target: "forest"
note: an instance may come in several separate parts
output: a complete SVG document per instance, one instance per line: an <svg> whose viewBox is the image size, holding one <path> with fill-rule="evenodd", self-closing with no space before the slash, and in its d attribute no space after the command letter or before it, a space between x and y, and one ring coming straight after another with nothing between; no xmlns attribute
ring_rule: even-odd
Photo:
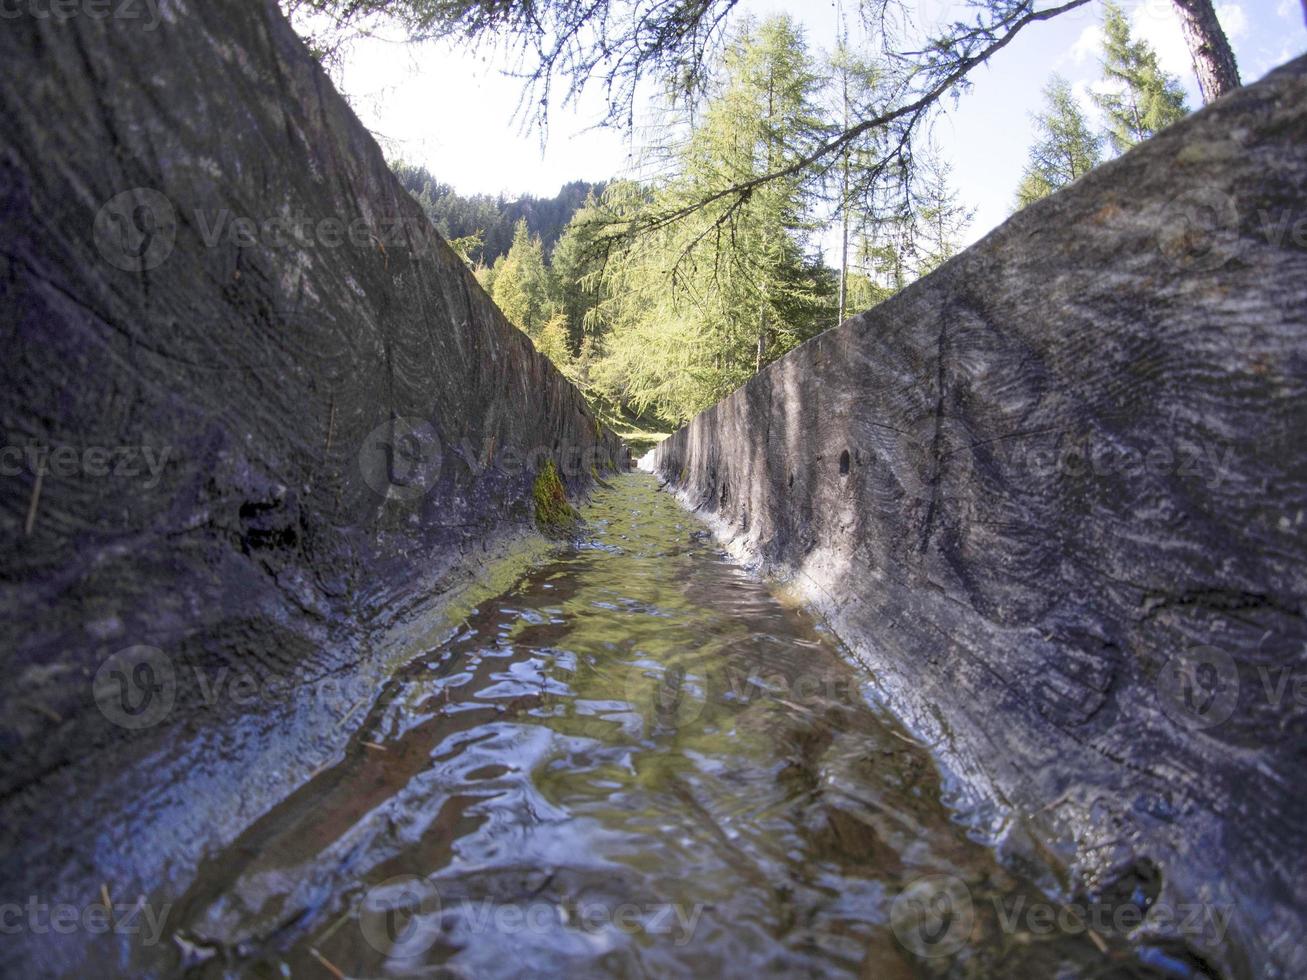
<svg viewBox="0 0 1307 980"><path fill-rule="evenodd" d="M952 187L950 169L927 139L917 149L888 147L883 132L851 141L822 169L805 169L760 184L744 200L721 198L699 207L720 186L743 186L788 164L807 146L847 129L852 113L890 101L895 83L892 67L863 55L845 39L828 50L811 45L800 25L785 15L745 21L732 32L707 73L703 98L692 101L669 94L660 108L661 141L645 149L646 179L617 178L605 184L568 183L554 199L461 196L422 167L397 161L396 171L506 315L629 437L634 423L661 432L682 424L807 339L879 303L946 261L961 248L973 211ZM1123 8L1108 2L1103 11L1102 87L1085 106L1058 76L1049 78L1026 168L1012 179L1014 210L1045 197L1184 116L1188 110L1179 81L1162 70L1148 42L1133 38Z"/></svg>
<svg viewBox="0 0 1307 980"><path fill-rule="evenodd" d="M398 161L392 167L406 189L419 201L437 229L467 259L475 263L492 264L510 250L519 222L524 222L529 234L538 238L546 252L553 248L575 214L594 195L603 193L604 184L578 180L569 182L552 198L524 195L510 200L504 193L496 195L483 194L461 195L451 185L440 181L424 167Z"/></svg>

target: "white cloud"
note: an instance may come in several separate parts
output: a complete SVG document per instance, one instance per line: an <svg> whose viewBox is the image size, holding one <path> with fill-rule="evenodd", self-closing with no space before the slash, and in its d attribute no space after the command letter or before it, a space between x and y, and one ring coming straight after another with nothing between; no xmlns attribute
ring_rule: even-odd
<svg viewBox="0 0 1307 980"><path fill-rule="evenodd" d="M1071 90L1072 94L1082 107L1090 106L1094 105L1091 95L1093 88L1091 81L1082 80L1078 80L1071 83Z"/></svg>
<svg viewBox="0 0 1307 980"><path fill-rule="evenodd" d="M1192 60L1181 30L1172 0L1145 0L1130 12L1131 29L1134 36L1145 39L1157 51L1160 64L1164 70L1183 79L1188 79L1192 74Z"/></svg>
<svg viewBox="0 0 1307 980"><path fill-rule="evenodd" d="M1123 92L1125 87L1123 83L1110 80L1103 78L1099 78L1088 82L1086 86L1086 93L1090 98L1094 95L1106 95L1110 93L1114 94Z"/></svg>
<svg viewBox="0 0 1307 980"><path fill-rule="evenodd" d="M1105 118L1094 97L1094 92L1111 91L1111 84L1100 80L1078 80L1071 83L1072 94L1082 111L1086 114L1093 125L1101 127L1105 124Z"/></svg>
<svg viewBox="0 0 1307 980"><path fill-rule="evenodd" d="M1248 19L1244 10L1238 3L1231 2L1216 5L1215 9L1218 19L1224 30L1228 39L1232 42L1247 35L1249 30Z"/></svg>
<svg viewBox="0 0 1307 980"><path fill-rule="evenodd" d="M1085 27L1069 50L1069 54L1072 62L1078 64L1101 57L1104 43L1104 34L1100 24L1092 24Z"/></svg>

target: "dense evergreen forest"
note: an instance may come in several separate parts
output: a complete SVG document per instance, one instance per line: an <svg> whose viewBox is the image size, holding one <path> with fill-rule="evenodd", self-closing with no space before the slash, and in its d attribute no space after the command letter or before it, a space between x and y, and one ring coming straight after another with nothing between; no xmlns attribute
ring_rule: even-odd
<svg viewBox="0 0 1307 980"><path fill-rule="evenodd" d="M470 260L491 264L510 250L518 221L524 221L529 233L539 238L546 249L552 249L575 214L591 195L601 193L605 185L580 180L568 182L552 199L525 195L510 200L504 195L475 194L464 196L429 172L425 167L399 162L391 165L404 186L422 205L434 224L448 240L460 242L460 248Z"/></svg>

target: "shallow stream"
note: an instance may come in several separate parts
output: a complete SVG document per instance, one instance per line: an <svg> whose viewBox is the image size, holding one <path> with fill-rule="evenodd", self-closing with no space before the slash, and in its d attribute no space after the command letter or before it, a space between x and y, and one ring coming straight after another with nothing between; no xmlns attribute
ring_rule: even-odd
<svg viewBox="0 0 1307 980"><path fill-rule="evenodd" d="M327 977L430 976L954 976L1073 977L1142 975L1124 953L1089 931L1034 932L1027 911L1046 901L971 838L942 798L940 776L928 754L867 699L867 676L813 619L721 554L701 526L647 476L631 475L596 493L581 541L553 552L502 595L475 608L451 640L415 659L395 676L340 763L323 771L206 866L182 906L178 970L194 975Z"/></svg>

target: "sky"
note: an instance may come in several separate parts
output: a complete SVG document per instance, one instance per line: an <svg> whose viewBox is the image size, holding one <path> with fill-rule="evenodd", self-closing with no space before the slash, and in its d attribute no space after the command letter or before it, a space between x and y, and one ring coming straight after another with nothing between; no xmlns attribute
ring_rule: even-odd
<svg viewBox="0 0 1307 980"><path fill-rule="evenodd" d="M597 95L573 106L551 106L551 125L546 141L515 119L522 93L521 82L503 74L513 63L502 53L446 42L407 44L396 36L361 39L349 49L337 80L362 120L378 138L390 158L421 165L461 193L554 195L565 182L580 179L597 181L628 173L639 156L641 138L594 126L602 114ZM1093 110L1087 94L1101 78L1101 4L1092 3L1047 22L1032 25L972 76L973 87L940 116L933 131L937 148L949 163L960 201L976 211L965 241L976 240L1010 215L1014 193L1033 135L1032 115L1042 107L1042 89L1055 72L1068 79L1087 110ZM1215 5L1246 83L1307 51L1307 29L1300 0L1222 0ZM1135 34L1154 44L1163 67L1182 81L1191 109L1201 106L1191 62L1170 0L1123 0ZM837 32L835 0L742 0L739 11L761 18L782 11L804 24L810 48L829 48ZM959 17L957 0L905 0L916 7L916 21L928 23Z"/></svg>

